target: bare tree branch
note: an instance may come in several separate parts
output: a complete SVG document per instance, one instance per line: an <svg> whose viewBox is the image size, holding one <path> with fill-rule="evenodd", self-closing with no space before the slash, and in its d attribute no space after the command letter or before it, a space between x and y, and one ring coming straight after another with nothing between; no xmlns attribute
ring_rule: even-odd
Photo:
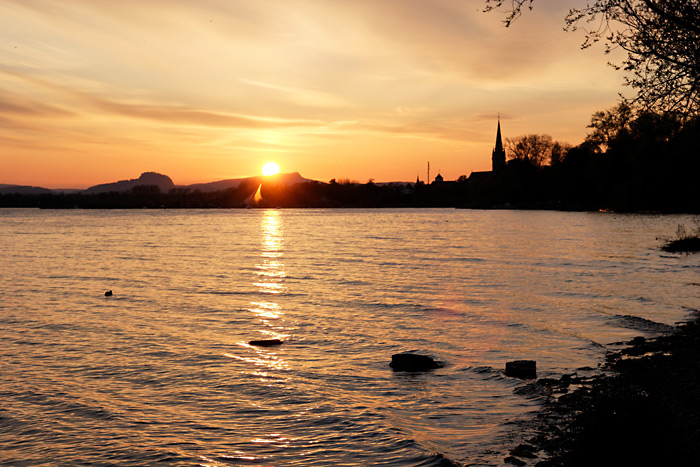
<svg viewBox="0 0 700 467"><path fill-rule="evenodd" d="M581 30L585 33L581 48L586 48L600 41L604 41L606 54L615 49L624 50L627 55L621 64L612 64L615 68L632 74L625 77L625 84L636 90L638 96L633 100L647 110L677 113L683 120L700 115L700 0L580 0L584 6L571 9L565 19L566 29L572 31ZM509 25L521 15L523 8L532 9L534 0L486 0L485 12L503 8L506 13L505 25Z"/></svg>

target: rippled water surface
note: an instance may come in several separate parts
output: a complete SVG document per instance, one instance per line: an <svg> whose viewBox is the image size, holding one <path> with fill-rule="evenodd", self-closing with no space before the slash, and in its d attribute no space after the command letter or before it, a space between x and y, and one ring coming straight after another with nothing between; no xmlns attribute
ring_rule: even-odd
<svg viewBox="0 0 700 467"><path fill-rule="evenodd" d="M449 460L470 465L499 465L512 441L513 422L531 417L538 401L513 394L522 382L502 375L504 362L515 359L535 359L541 377L598 365L608 345L640 334L653 335L688 317L700 298L700 257L662 254L657 237L674 233L677 223L691 224L689 217L547 212L443 210L312 210L74 211L0 210L0 265L0 465L138 465L277 466L376 465L409 466L449 465ZM392 354L409 350L429 353L447 364L443 369L418 374L393 372L388 365ZM268 338L284 340L282 347L251 347L247 341Z"/></svg>

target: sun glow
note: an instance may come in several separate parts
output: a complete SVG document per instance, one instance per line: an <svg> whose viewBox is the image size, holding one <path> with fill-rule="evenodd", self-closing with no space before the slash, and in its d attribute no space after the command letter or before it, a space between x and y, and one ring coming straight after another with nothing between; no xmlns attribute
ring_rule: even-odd
<svg viewBox="0 0 700 467"><path fill-rule="evenodd" d="M280 168L278 164L274 162L268 162L266 163L265 163L262 169L262 174L265 176L271 176L279 173L280 172Z"/></svg>

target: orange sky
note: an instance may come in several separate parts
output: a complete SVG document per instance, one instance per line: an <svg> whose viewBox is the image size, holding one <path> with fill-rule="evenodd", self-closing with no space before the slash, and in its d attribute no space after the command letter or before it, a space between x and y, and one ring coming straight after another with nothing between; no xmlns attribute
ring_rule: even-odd
<svg viewBox="0 0 700 467"><path fill-rule="evenodd" d="M581 34L562 32L563 18L574 0L541 0L509 29L502 27L503 14L480 12L484 4L478 0L197 0L3 0L0 4L0 183L74 188L138 177L144 170L168 174L178 185L257 175L264 162L274 159L285 172L297 171L311 179L349 178L360 181L414 181L418 173L425 180L427 161L448 180L478 170L488 170L499 112L505 137L529 133L548 133L558 140L579 144L594 111L608 108L615 104L623 77L609 66L601 48L580 51Z"/></svg>

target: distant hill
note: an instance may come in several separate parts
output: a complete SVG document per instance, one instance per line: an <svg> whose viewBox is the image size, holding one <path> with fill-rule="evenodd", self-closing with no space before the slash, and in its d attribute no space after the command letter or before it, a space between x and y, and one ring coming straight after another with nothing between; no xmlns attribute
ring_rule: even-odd
<svg viewBox="0 0 700 467"><path fill-rule="evenodd" d="M171 178L166 175L154 172L145 172L137 179L124 180L111 183L96 185L84 190L84 193L91 194L110 192L117 192L128 191L136 186L143 185L153 185L158 186L161 192L167 192L173 188L176 188Z"/></svg>
<svg viewBox="0 0 700 467"><path fill-rule="evenodd" d="M153 185L158 186L161 192L166 193L175 188L186 188L193 191L210 192L220 191L239 187L243 182L257 185L263 182L271 182L287 186L296 184L310 182L314 180L304 178L297 172L267 176L259 176L225 180L181 186L176 186L170 177L156 172L144 172L136 179L124 180L92 186L84 190L72 189L49 189L40 187L6 184L0 184L0 194L33 194L56 193L68 193L81 192L87 194L94 194L110 192L121 192L128 191L138 185Z"/></svg>
<svg viewBox="0 0 700 467"><path fill-rule="evenodd" d="M184 187L194 191L197 190L203 192L211 192L224 190L232 188L236 188L245 182L257 185L263 182L269 182L281 184L287 186L300 183L311 182L312 180L304 178L297 172L281 174L271 176L260 176L234 179L230 179L207 183L194 184Z"/></svg>
<svg viewBox="0 0 700 467"><path fill-rule="evenodd" d="M37 194L50 193L53 191L48 189L40 187L30 186L16 185L0 184L0 194Z"/></svg>

